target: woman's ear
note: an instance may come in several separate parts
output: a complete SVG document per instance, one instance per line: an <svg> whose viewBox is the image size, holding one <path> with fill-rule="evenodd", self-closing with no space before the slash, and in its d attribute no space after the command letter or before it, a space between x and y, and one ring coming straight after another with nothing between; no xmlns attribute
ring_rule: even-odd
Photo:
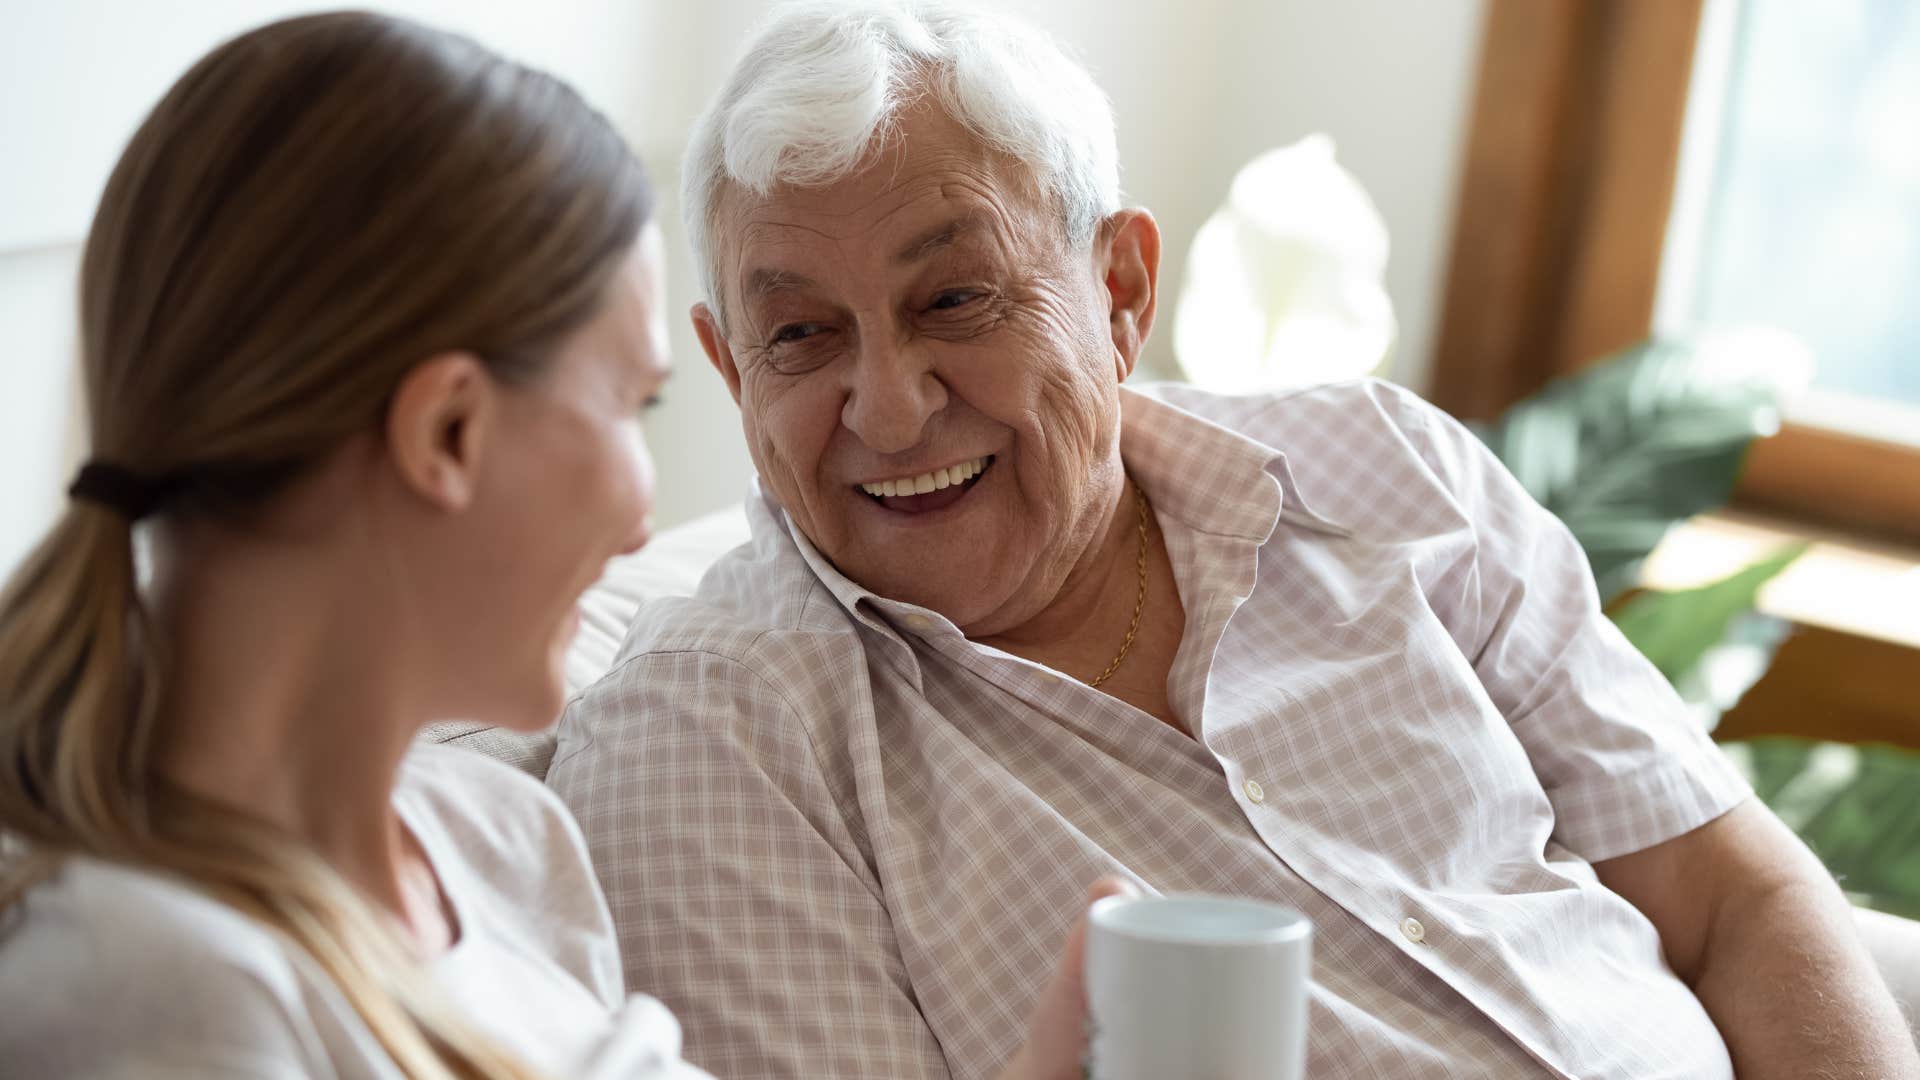
<svg viewBox="0 0 1920 1080"><path fill-rule="evenodd" d="M385 427L386 442L401 483L419 497L447 512L459 511L470 505L478 492L480 464L497 415L499 389L483 361L469 352L439 354L415 366L401 381L388 408Z"/></svg>

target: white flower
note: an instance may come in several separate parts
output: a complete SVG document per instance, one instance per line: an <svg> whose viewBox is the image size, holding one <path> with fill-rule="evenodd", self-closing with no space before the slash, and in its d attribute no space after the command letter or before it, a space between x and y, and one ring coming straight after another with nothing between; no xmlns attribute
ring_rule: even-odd
<svg viewBox="0 0 1920 1080"><path fill-rule="evenodd" d="M1240 394L1366 375L1384 367L1398 329L1382 281L1389 245L1384 221L1358 181L1335 161L1333 140L1322 133L1256 157L1235 176L1228 198L1195 235L1177 308L1173 343L1182 368L1192 381L1209 389Z"/></svg>

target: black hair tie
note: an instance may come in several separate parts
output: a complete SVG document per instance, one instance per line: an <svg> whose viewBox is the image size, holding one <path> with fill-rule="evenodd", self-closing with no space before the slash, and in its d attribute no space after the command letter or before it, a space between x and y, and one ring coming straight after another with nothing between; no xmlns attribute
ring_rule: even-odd
<svg viewBox="0 0 1920 1080"><path fill-rule="evenodd" d="M136 522L154 513L181 486L178 478L163 476L146 476L114 464L90 461L83 465L67 492L71 498L87 500L117 511L131 522Z"/></svg>

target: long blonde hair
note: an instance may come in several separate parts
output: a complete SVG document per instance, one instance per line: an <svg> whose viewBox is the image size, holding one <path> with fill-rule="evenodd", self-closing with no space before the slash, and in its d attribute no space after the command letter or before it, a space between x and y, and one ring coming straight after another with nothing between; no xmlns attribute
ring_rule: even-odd
<svg viewBox="0 0 1920 1080"><path fill-rule="evenodd" d="M615 130L566 86L455 36L389 17L340 12L276 22L223 44L181 77L145 120L111 173L89 234L81 274L79 314L93 460L139 479L163 516L236 514L256 505L355 434L378 425L392 392L415 362L452 349L472 351L510 383L538 378L557 340L588 319L652 210L646 178ZM388 921L317 854L265 825L169 786L152 767L166 733L155 721L167 652L147 616L136 576L133 513L77 499L7 584L0 605L0 832L17 850L0 875L0 913L10 909L66 855L87 854L179 876L275 929L318 960L408 1076L527 1077L529 1070L464 1026L433 993Z"/></svg>

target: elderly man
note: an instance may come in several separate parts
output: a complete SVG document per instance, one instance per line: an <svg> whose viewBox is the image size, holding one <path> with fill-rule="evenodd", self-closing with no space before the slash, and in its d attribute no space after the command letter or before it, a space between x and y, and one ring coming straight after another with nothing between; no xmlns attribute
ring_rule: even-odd
<svg viewBox="0 0 1920 1080"><path fill-rule="evenodd" d="M1656 1077L1912 1075L1916 1060L1833 884L1688 723L1664 682L1602 618L1581 551L1461 427L1404 392L1370 381L1257 398L1123 388L1154 322L1160 236L1148 212L1119 207L1112 116L1091 79L1032 29L947 9L831 5L787 10L763 30L698 128L687 165L685 212L709 281L694 318L703 346L738 401L759 478L751 544L722 559L693 596L643 609L615 669L568 710L550 779L582 821L621 929L629 983L656 990L686 1021L690 1057L722 1076L987 1076L1018 1046L1030 1004L1087 879L1118 871L1153 889L1264 896L1304 910L1317 927L1309 1061L1314 1076Z"/></svg>

